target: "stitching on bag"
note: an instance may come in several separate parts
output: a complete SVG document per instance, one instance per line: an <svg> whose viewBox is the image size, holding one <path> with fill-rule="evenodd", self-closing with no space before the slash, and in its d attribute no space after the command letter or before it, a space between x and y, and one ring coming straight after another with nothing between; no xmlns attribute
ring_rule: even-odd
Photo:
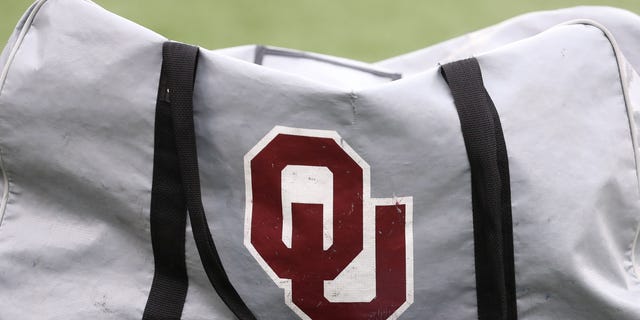
<svg viewBox="0 0 640 320"><path fill-rule="evenodd" d="M637 259L636 252L638 243L638 239L640 236L640 223L639 223L636 229L634 240L632 244L631 251L631 262L632 266L631 270L633 274L636 278L640 278L640 268L637 263Z"/></svg>
<svg viewBox="0 0 640 320"><path fill-rule="evenodd" d="M307 52L268 47L263 45L257 45L255 50L254 63L259 65L263 64L265 56L269 55L312 60L358 71L371 74L378 77L387 78L394 81L402 78L402 74L398 73L388 72L377 69L337 60Z"/></svg>
<svg viewBox="0 0 640 320"><path fill-rule="evenodd" d="M21 46L37 14L42 7L48 0L40 0L33 8L30 14L26 19L18 37L12 47L6 62L1 71L0 76L0 94L1 96L7 78L10 67L16 57L17 53Z"/></svg>
<svg viewBox="0 0 640 320"><path fill-rule="evenodd" d="M9 198L10 190L10 180L6 169L4 163L4 150L0 148L0 173L3 179L3 186L2 199L0 203L0 228L2 227Z"/></svg>
<svg viewBox="0 0 640 320"><path fill-rule="evenodd" d="M5 85L9 70L29 30L33 23L37 14L48 0L40 0L31 7L28 15L25 20L20 23L22 23L19 35L18 36L12 46L5 64L0 71L0 95L1 95ZM0 227L2 227L4 220L9 199L10 189L10 181L4 162L4 155L3 157L4 150L0 148L0 173L2 176L2 182L3 186L2 197L0 200Z"/></svg>
<svg viewBox="0 0 640 320"><path fill-rule="evenodd" d="M627 64L623 57L622 52L614 36L607 28L595 21L587 19L578 19L561 24L564 25L570 25L579 24L591 26L600 30L611 45L613 53L615 57L626 110L630 130L636 170L637 187L638 195L640 195L640 153L639 153L637 137L638 132L634 120L634 109L629 96L629 89L627 81L624 80L628 78L626 66ZM640 266L637 264L635 251L640 235L640 225L636 231L631 250L632 249L630 258L632 266L632 275L640 279Z"/></svg>
<svg viewBox="0 0 640 320"><path fill-rule="evenodd" d="M21 30L10 51L5 64L0 71L0 95L1 95L8 76L9 70L25 38L41 8L49 1L47 0L40 0L32 6L27 17L22 23ZM4 164L3 149L0 148L0 173L2 177L3 188L2 197L0 200L0 227L2 227L9 198L10 190L10 179ZM85 0L85 2L95 5L95 3L89 0Z"/></svg>

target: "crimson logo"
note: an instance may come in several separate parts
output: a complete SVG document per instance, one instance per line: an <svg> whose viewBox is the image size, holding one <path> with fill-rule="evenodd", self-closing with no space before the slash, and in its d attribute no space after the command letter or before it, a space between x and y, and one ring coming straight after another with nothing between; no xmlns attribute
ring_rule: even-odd
<svg viewBox="0 0 640 320"><path fill-rule="evenodd" d="M397 319L413 301L412 197L371 198L369 165L334 131L301 129L276 126L245 155L246 206L244 243L261 266L278 286L284 289L285 302L301 319Z"/></svg>

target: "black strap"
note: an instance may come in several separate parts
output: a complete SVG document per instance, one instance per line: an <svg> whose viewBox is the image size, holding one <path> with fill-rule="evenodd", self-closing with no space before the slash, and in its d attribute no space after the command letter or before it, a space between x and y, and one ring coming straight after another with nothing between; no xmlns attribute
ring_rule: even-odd
<svg viewBox="0 0 640 320"><path fill-rule="evenodd" d="M491 109L495 127L497 150L498 167L500 174L502 185L501 195L503 248L503 257L506 291L507 319L517 320L516 282L515 275L513 233L511 199L510 178L507 149L501 124L497 111L489 95L485 90L486 99Z"/></svg>
<svg viewBox="0 0 640 320"><path fill-rule="evenodd" d="M202 204L193 114L193 92L198 59L198 47L172 42L166 42L163 47L163 62L159 96L169 107L173 134L172 138L175 146L174 154L177 158L177 162L173 162L174 167L170 169L179 171L179 181L183 194L181 198L188 212L196 245L205 271L211 283L221 298L239 320L249 320L256 319L231 284L222 265L213 241ZM176 290L166 290L166 294L174 294ZM184 236L180 244L184 251ZM178 196L173 199L178 202Z"/></svg>
<svg viewBox="0 0 640 320"><path fill-rule="evenodd" d="M166 67L163 63L161 74L158 97L156 106L154 148L154 157L150 214L150 229L154 256L155 270L152 285L143 316L143 320L168 319L180 319L185 301L188 287L188 280L185 263L185 251L186 203L182 186L177 153L176 149L170 104L166 101L167 75Z"/></svg>
<svg viewBox="0 0 640 320"><path fill-rule="evenodd" d="M508 156L498 113L483 83L480 67L476 59L472 58L443 65L441 71L452 93L459 117L471 170L475 262L478 315L479 320L517 320L517 310L515 294L515 281Z"/></svg>

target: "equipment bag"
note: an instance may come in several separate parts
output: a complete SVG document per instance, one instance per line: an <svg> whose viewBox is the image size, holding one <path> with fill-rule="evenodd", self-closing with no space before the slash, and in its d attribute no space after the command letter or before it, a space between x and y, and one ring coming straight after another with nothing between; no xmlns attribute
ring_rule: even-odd
<svg viewBox="0 0 640 320"><path fill-rule="evenodd" d="M0 58L0 166L4 180L0 210L0 319L532 319L640 319L640 292L635 247L640 219L636 104L640 101L638 75L622 53L636 44L614 40L624 29L606 30L607 22L571 22L510 40L467 49L456 62L439 53L420 64L413 54L373 64L279 48L250 46L211 51L171 41L84 0L40 0L25 14Z"/></svg>

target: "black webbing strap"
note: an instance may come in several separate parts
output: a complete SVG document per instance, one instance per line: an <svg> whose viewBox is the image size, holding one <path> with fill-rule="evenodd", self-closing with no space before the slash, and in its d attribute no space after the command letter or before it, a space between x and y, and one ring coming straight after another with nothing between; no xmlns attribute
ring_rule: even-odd
<svg viewBox="0 0 640 320"><path fill-rule="evenodd" d="M510 177L509 171L508 156L506 145L499 116L495 107L487 91L485 89L485 97L490 107L494 122L496 135L498 168L499 170L502 184L501 197L502 218L503 252L503 259L505 276L507 315L507 319L513 320L517 319L516 283L515 276L514 250L513 239L513 232L511 200Z"/></svg>
<svg viewBox="0 0 640 320"><path fill-rule="evenodd" d="M176 149L171 111L171 107L166 100L167 76L166 67L163 63L156 107L155 122L154 155L152 190L150 210L150 229L154 256L155 270L152 285L142 319L146 320L167 319L180 319L185 301L188 287L188 280L185 263L185 251L186 203L182 186L177 153Z"/></svg>
<svg viewBox="0 0 640 320"><path fill-rule="evenodd" d="M224 270L211 235L202 204L193 114L193 91L198 58L198 47L172 42L166 42L163 47L163 58L162 71L159 92L159 99L166 103L170 112L169 130L173 133L171 137L175 148L173 152L178 161L173 161L171 170L177 170L179 174L179 184L183 194L172 199L181 202L188 212L196 245L205 271L211 283L221 298L239 320L251 320L256 318L247 307L231 284ZM152 287L152 292L157 289L156 299L179 300L175 297L167 297L181 292L175 288ZM182 309L181 305L179 309L174 310L175 318L148 318L151 319L179 319ZM183 254L181 263L184 264L184 235L179 241ZM156 123L156 125L168 125L165 121ZM148 301L145 313L145 318L150 305ZM180 299L184 305L184 296ZM156 135L156 139L162 138ZM156 251L154 245L154 256Z"/></svg>
<svg viewBox="0 0 640 320"><path fill-rule="evenodd" d="M484 86L479 65L476 58L472 58L443 65L441 71L452 93L459 117L464 140L471 169L472 198L477 301L478 305L478 316L480 320L517 320L517 311L515 295L515 283L509 173L507 151L498 114L492 101Z"/></svg>

